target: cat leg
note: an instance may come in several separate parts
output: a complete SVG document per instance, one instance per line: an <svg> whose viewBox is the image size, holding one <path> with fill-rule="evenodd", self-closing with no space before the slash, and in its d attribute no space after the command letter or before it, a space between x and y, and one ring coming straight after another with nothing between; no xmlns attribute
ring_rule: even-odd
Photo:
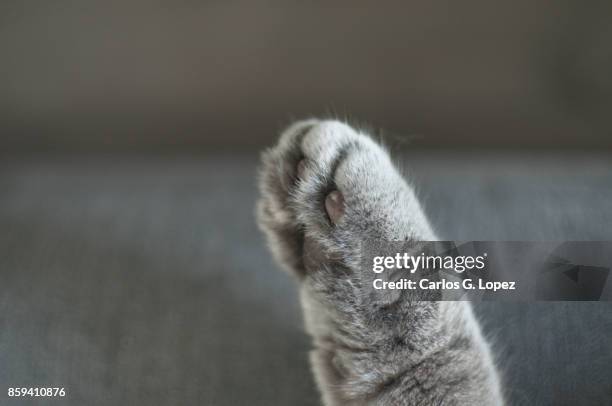
<svg viewBox="0 0 612 406"><path fill-rule="evenodd" d="M411 300L407 295L370 296L364 288L372 271L362 264L362 253L368 240L391 241L427 241L436 239L412 189L396 169L386 151L368 136L340 122L310 120L293 125L283 133L278 145L264 153L260 181L261 199L258 205L258 219L276 259L286 268L298 276L306 324L315 346L311 356L313 370L326 405L352 405L471 404L491 405L502 404L498 381L487 344L483 339L468 302L427 302Z"/></svg>

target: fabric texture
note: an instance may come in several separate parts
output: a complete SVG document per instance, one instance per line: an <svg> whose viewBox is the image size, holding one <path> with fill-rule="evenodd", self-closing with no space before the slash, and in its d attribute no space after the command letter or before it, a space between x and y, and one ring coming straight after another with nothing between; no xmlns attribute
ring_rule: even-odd
<svg viewBox="0 0 612 406"><path fill-rule="evenodd" d="M43 404L79 405L152 404L210 405L314 405L321 404L308 365L309 340L303 330L295 282L274 265L254 221L256 156L226 156L198 158L94 158L5 161L0 166L0 387L58 386L66 388L67 398L46 400ZM413 178L430 219L442 238L460 240L608 240L612 238L612 163L597 157L494 155L466 157L413 153L401 158L402 166ZM612 402L612 304L602 303L480 303L475 310L497 353L510 405L598 405ZM10 405L41 404L40 399L11 399Z"/></svg>

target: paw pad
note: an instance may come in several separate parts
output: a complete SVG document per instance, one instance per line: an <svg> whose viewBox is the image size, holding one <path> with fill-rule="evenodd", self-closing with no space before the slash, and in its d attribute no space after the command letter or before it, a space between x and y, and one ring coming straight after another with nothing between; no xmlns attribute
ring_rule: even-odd
<svg viewBox="0 0 612 406"><path fill-rule="evenodd" d="M325 208L328 215L332 223L334 224L338 223L341 219L344 212L344 197L339 191L335 190L328 194L325 200Z"/></svg>

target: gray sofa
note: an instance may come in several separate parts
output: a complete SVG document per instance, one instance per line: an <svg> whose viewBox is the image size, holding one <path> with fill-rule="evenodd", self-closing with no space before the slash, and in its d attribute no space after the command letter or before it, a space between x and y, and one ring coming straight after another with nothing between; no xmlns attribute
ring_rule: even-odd
<svg viewBox="0 0 612 406"><path fill-rule="evenodd" d="M273 264L254 222L256 154L215 157L95 157L4 160L0 172L0 387L64 386L68 396L42 404L75 405L170 405L315 405L320 403L306 360L310 342L303 330L294 281ZM612 162L596 155L573 156L571 160L559 155L481 154L458 157L451 154L413 153L402 157L403 166L415 181L432 221L442 236L454 239L550 239L599 240L612 238ZM475 308L487 335L491 338L502 369L509 405L600 405L612 403L612 305L601 303L482 303ZM39 399L10 399L1 394L1 405L39 404Z"/></svg>

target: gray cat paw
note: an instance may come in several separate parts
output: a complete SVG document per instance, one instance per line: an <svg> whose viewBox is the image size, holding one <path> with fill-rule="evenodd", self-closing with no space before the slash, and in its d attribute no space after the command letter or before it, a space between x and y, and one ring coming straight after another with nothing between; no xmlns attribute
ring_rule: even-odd
<svg viewBox="0 0 612 406"><path fill-rule="evenodd" d="M392 404L426 404L453 403L450 399L462 399L461 404L502 404L495 371L482 338L467 304L440 305L436 302L422 301L399 290L375 291L368 282L373 276L371 265L363 262L364 252L384 252L386 241L415 241L436 239L411 188L395 168L387 152L369 137L341 122L310 120L296 123L283 132L277 145L264 152L259 184L261 196L258 206L258 221L277 260L287 269L301 277L300 290L306 329L314 337L315 349L311 355L312 365L326 404Z"/></svg>
<svg viewBox="0 0 612 406"><path fill-rule="evenodd" d="M343 123L336 121L307 120L296 123L283 132L277 145L264 152L259 184L261 196L258 206L258 219L260 226L265 233L274 256L284 267L299 275L305 275L310 269L317 268L334 261L347 263L358 256L356 251L364 237L377 238L404 239L407 231L415 228L406 226L406 209L410 209L410 205L418 207L410 189L395 169L387 153L368 136Z"/></svg>

